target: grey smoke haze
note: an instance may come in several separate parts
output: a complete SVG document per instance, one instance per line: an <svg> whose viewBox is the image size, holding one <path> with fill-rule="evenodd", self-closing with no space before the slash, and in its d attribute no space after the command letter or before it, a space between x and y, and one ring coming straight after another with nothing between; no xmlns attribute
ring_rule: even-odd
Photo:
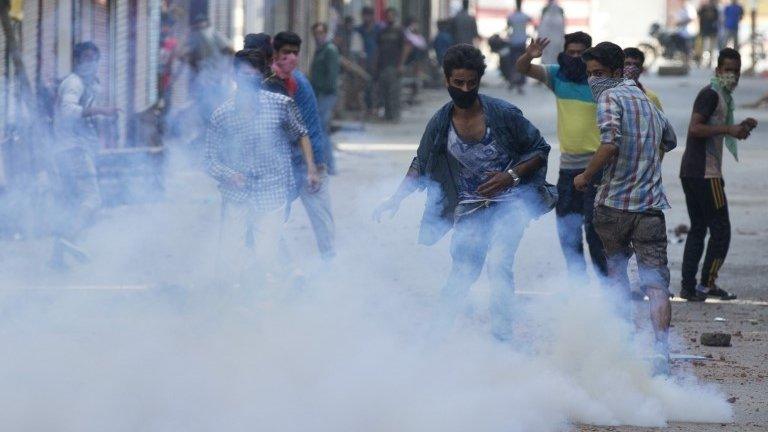
<svg viewBox="0 0 768 432"><path fill-rule="evenodd" d="M95 431L175 430L384 431L560 431L575 422L661 426L670 421L728 422L732 408L715 388L696 382L693 377L651 378L649 366L642 360L645 332L635 333L633 325L617 316L612 301L593 286L572 294L562 291L559 274L540 278L537 287L518 285L518 289L558 292L523 302L517 312L518 331L512 344L500 344L488 336L484 280L473 293L468 310L447 337L431 338L428 328L449 257L439 252L427 254L415 245L412 218L422 205L421 196L410 199L396 221L374 226L367 218L372 204L400 179L385 180L376 190L351 196L353 212L345 217L342 251L336 263L324 272L312 256L300 257L310 282L303 290L266 286L237 290L218 286L212 276L212 259L215 254L218 203L212 184L185 166L172 163L167 203L115 209L92 230L87 243L96 258L90 266L60 280L45 280L34 269L41 257L31 256L25 273L4 274L1 343L7 354L0 358L0 422L10 430ZM130 291L16 290L22 285L145 284L154 289ZM536 220L523 241L530 246L552 220ZM547 271L543 262L540 268L516 268L520 278ZM290 241L310 235L293 230ZM305 223L298 215L290 223Z"/></svg>

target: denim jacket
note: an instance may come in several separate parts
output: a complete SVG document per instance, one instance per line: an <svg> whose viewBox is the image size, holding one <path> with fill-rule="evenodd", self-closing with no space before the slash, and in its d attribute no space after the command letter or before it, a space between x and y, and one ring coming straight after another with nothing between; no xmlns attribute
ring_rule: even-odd
<svg viewBox="0 0 768 432"><path fill-rule="evenodd" d="M411 167L418 169L421 188L427 188L427 200L419 235L419 243L432 245L441 239L453 226L455 210L459 202L457 189L459 170L459 163L447 150L448 133L451 120L452 102L448 102L430 120L422 137ZM547 169L546 163L550 148L536 127L531 124L517 107L503 100L479 94L485 117L486 123L495 140L502 145L512 158L510 169L535 157L541 157L546 162L534 174L525 178L517 188L520 198L526 200L533 216L537 217L552 209L557 199L556 189L545 181Z"/></svg>

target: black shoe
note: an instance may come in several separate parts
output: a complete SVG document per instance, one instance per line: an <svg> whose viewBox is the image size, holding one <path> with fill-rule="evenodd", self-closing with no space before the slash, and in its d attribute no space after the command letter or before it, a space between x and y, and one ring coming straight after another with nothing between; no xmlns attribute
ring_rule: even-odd
<svg viewBox="0 0 768 432"><path fill-rule="evenodd" d="M684 299L690 302L701 302L706 301L707 295L695 289L688 289L682 288L679 294L680 298Z"/></svg>
<svg viewBox="0 0 768 432"><path fill-rule="evenodd" d="M737 295L728 292L720 288L716 285L711 288L706 287L702 285L698 285L696 291L702 294L707 298L716 298L720 300L727 301L736 299Z"/></svg>

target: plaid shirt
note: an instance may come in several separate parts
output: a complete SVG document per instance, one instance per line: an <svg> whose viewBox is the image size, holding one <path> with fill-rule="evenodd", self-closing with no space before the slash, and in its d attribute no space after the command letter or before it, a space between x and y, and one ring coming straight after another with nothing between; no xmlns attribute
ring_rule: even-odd
<svg viewBox="0 0 768 432"><path fill-rule="evenodd" d="M649 100L642 90L631 80L626 80L619 85L604 91L597 99L597 119L602 144L615 144L619 151L618 155L605 167L602 180L597 192L596 206L602 205L624 211L637 212L666 209L670 207L666 197L662 183L661 164L661 150L668 152L676 147L676 138L673 130L667 119Z"/></svg>
<svg viewBox="0 0 768 432"><path fill-rule="evenodd" d="M219 182L219 188L224 199L233 202L251 201L257 211L270 211L287 204L294 182L291 164L291 143L308 134L295 102L288 97L267 91L259 91L253 106L239 106L236 100L238 96L233 96L213 112L208 128L205 154L208 173ZM231 177L238 173L246 176L246 187L239 188L232 184Z"/></svg>

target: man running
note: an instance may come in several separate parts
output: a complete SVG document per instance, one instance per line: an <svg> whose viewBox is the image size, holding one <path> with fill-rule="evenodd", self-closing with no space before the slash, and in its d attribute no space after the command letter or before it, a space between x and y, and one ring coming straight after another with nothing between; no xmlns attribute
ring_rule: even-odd
<svg viewBox="0 0 768 432"><path fill-rule="evenodd" d="M491 284L491 316L493 334L500 340L510 338L514 287L513 273L515 254L526 227L531 219L549 210L556 199L544 181L550 147L518 108L504 101L478 93L480 82L486 67L484 57L478 49L468 44L452 46L446 53L443 64L446 88L452 100L441 108L430 120L405 178L396 192L375 210L374 217L378 221L384 212L395 213L403 199L419 188L427 188L427 205L420 231L420 243L430 245L436 243L449 229L454 228L451 246L452 268L442 291L444 324L450 324L458 313L470 287L479 277L487 258L488 274Z"/></svg>

